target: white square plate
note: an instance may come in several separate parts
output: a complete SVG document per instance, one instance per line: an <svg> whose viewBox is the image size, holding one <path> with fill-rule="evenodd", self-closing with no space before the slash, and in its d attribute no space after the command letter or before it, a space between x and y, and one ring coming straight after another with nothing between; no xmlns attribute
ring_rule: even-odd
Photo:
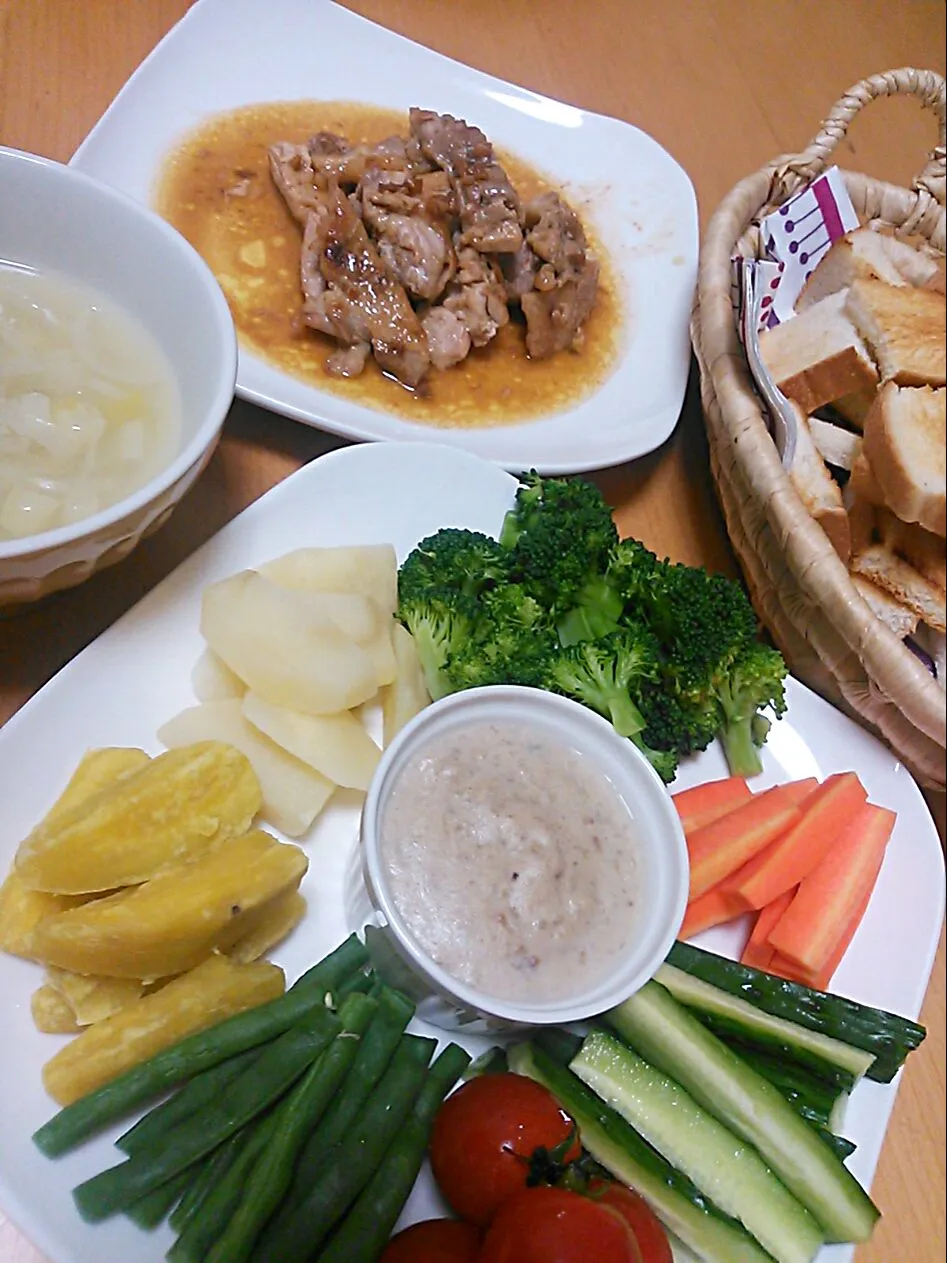
<svg viewBox="0 0 947 1263"><path fill-rule="evenodd" d="M556 102L456 63L325 0L199 0L137 70L73 157L72 164L150 204L160 163L181 137L209 115L256 102L300 99L351 100L353 95L378 106L406 111L412 104L453 113L478 124L497 145L517 154L559 182L573 201L584 206L613 264L626 317L625 337L614 372L588 398L568 410L524 423L487 429L434 429L315 388L275 368L241 347L236 393L261 406L354 440L433 441L458 446L515 471L533 466L548 474L594 469L636 458L658 447L674 430L682 405L690 361L688 322L696 275L698 240L696 199L688 176L655 141L631 125ZM352 65L360 68L353 90Z"/></svg>
<svg viewBox="0 0 947 1263"><path fill-rule="evenodd" d="M237 517L52 679L0 732L0 874L6 873L18 844L49 807L85 751L99 745L136 745L158 754L157 728L193 700L189 675L203 645L198 626L202 590L207 584L300 546L392 542L401 560L419 539L446 525L497 533L517 483L509 474L463 452L438 445L379 444L342 449L320 458L288 478ZM759 786L850 769L858 771L872 801L897 812L897 821L871 905L832 984L838 993L915 1018L920 1010L935 954L944 906L944 865L939 839L923 798L910 775L881 743L799 683L789 680L789 713L771 728ZM118 1159L110 1143L122 1126L53 1162L44 1159L29 1138L54 1110L40 1083L41 1066L64 1040L37 1032L30 1017L30 996L42 977L38 965L0 953L0 994L4 1037L0 1042L0 1203L54 1263L158 1263L171 1241L169 1229L144 1234L122 1217L91 1227L80 1220L70 1197L71 1187ZM351 880L360 806L354 796L338 792L302 844L312 860L302 888L310 906L302 924L274 955L291 981L354 929L345 910L360 902ZM864 1082L853 1092L844 1132L859 1146L849 1164L866 1186L874 1173L897 1086ZM727 775L723 754L715 747L684 763L674 789ZM426 1169L406 1207L402 1223L445 1213ZM725 955L739 955L748 927L732 923L695 940ZM817 1263L840 1263L851 1258L852 1247L836 1246L823 1249ZM483 1037L463 1041L475 1055L488 1045Z"/></svg>

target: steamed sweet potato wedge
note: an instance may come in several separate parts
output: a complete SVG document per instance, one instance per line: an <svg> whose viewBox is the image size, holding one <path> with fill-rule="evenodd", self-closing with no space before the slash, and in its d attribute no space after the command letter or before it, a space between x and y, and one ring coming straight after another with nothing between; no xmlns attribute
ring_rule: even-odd
<svg viewBox="0 0 947 1263"><path fill-rule="evenodd" d="M133 889L125 890L42 920L33 932L29 945L32 958L76 973L148 980L175 975L192 968L215 950L225 951L254 926L258 909L297 888L308 866L308 858L297 845L282 843L263 831L256 830L219 844L214 850L168 871Z"/></svg>
<svg viewBox="0 0 947 1263"><path fill-rule="evenodd" d="M27 887L56 894L85 894L106 891L146 881L171 865L200 855L220 840L246 832L262 804L259 783L247 758L235 748L214 741L167 752L38 825L21 844L16 855L16 872Z"/></svg>
<svg viewBox="0 0 947 1263"><path fill-rule="evenodd" d="M277 966L264 962L240 964L215 954L181 977L88 1028L58 1052L43 1068L43 1081L47 1091L59 1105L69 1104L186 1036L281 995L284 989L284 975Z"/></svg>

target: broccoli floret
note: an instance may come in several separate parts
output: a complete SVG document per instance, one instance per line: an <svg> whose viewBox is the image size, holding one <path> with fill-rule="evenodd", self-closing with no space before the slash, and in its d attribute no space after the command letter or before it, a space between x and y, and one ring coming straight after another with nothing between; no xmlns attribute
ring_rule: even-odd
<svg viewBox="0 0 947 1263"><path fill-rule="evenodd" d="M413 637L428 690L434 701L459 688L451 679L447 670L448 660L460 652L476 636L477 610L475 603L461 596L452 597L448 594L400 601L399 618Z"/></svg>
<svg viewBox="0 0 947 1263"><path fill-rule="evenodd" d="M608 581L621 590L627 602L626 616L644 617L661 644L661 685L640 698L639 706L648 721L646 737L660 749L672 748L682 755L704 750L715 736L721 736L732 773L746 776L761 770L758 749L769 727L758 711L768 703L778 710L786 665L757 639L757 618L747 595L740 583L698 568L658 560L641 545L625 540L613 554Z"/></svg>
<svg viewBox="0 0 947 1263"><path fill-rule="evenodd" d="M632 738L644 729L645 721L632 696L632 688L656 677L658 667L657 646L645 629L636 633L629 631L616 632L600 640L583 642L563 648L550 656L545 675L546 687L586 704L610 720L618 733Z"/></svg>
<svg viewBox="0 0 947 1263"><path fill-rule="evenodd" d="M609 556L606 573L609 584L620 596L624 604L637 605L648 590L654 576L666 563L659 562L655 554L639 541L633 538L626 538L618 543Z"/></svg>
<svg viewBox="0 0 947 1263"><path fill-rule="evenodd" d="M671 692L660 682L645 687L638 696L638 704L646 723L643 736L650 746L660 750L672 751L679 756L694 754L706 749L716 737L720 726L720 708L713 697L706 703L692 703Z"/></svg>
<svg viewBox="0 0 947 1263"><path fill-rule="evenodd" d="M508 578L508 557L496 541L483 533L457 528L445 528L419 542L402 564L398 578L399 601L404 604L435 597L446 591L472 600Z"/></svg>
<svg viewBox="0 0 947 1263"><path fill-rule="evenodd" d="M574 605L558 620L557 629L561 645L569 646L585 640L594 640L606 636L618 628L624 608L624 601L610 583L605 575L594 573L588 578L578 593Z"/></svg>
<svg viewBox="0 0 947 1263"><path fill-rule="evenodd" d="M645 627L623 629L600 639L561 648L550 655L540 682L542 686L580 701L610 720L618 733L630 739L646 756L665 781L673 780L678 760L674 750L654 750L645 739L646 721L634 699L648 683L656 679L659 665L657 643Z"/></svg>
<svg viewBox="0 0 947 1263"><path fill-rule="evenodd" d="M759 750L769 730L769 720L760 711L769 706L778 718L786 711L785 690L786 664L779 651L760 641L754 641L740 654L719 683L716 690L723 716L720 734L730 770L733 775L750 776L763 770Z"/></svg>
<svg viewBox="0 0 947 1263"><path fill-rule="evenodd" d="M745 592L737 582L699 568L665 562L657 564L637 595L637 603L662 645L670 673L685 693L693 680L700 687L707 672L723 669L756 637L757 623L756 616Z"/></svg>
<svg viewBox="0 0 947 1263"><path fill-rule="evenodd" d="M500 535L500 546L507 551L512 579L518 582L548 610L556 623L582 601L591 598L586 585L597 576L604 576L609 556L617 541L617 532L609 509L597 487L587 481L544 478L533 472L521 475L514 506L506 515ZM609 631L617 620L610 620Z"/></svg>
<svg viewBox="0 0 947 1263"><path fill-rule="evenodd" d="M537 686L543 663L557 643L554 629L544 608L519 585L508 584L486 592L478 603L474 635L450 657L445 669L447 675L457 689L499 684L517 684Z"/></svg>
<svg viewBox="0 0 947 1263"><path fill-rule="evenodd" d="M634 743L648 759L654 769L665 784L670 784L675 778L679 763L679 757L676 751L670 750L654 749L646 741L642 733L633 739Z"/></svg>

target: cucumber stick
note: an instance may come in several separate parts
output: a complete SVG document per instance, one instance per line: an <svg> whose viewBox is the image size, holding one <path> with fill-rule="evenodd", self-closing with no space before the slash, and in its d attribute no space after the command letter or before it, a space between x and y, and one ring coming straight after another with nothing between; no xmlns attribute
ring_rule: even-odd
<svg viewBox="0 0 947 1263"><path fill-rule="evenodd" d="M615 1177L630 1185L645 1197L667 1228L705 1263L772 1263L772 1258L738 1222L723 1214L686 1176L669 1163L620 1115L595 1094L569 1068L552 1058L533 1042L512 1046L508 1052L510 1068L539 1082L549 1089L579 1128L584 1148Z"/></svg>
<svg viewBox="0 0 947 1263"><path fill-rule="evenodd" d="M612 1034L596 1030L589 1035L569 1068L639 1131L645 1139L707 1194L722 1210L740 1221L778 1263L809 1263L826 1239L816 1220L768 1168L754 1148L737 1137L696 1102L687 1092L666 1074L649 1064Z"/></svg>
<svg viewBox="0 0 947 1263"><path fill-rule="evenodd" d="M871 1053L875 1059L867 1072L868 1079L888 1083L895 1075L909 1053L918 1047L925 1037L925 1027L889 1011L873 1008L841 996L812 989L800 983L792 982L678 940L671 947L667 960L669 964L710 983L722 990L751 1001L756 1008L843 1041Z"/></svg>
<svg viewBox="0 0 947 1263"><path fill-rule="evenodd" d="M816 1217L830 1241L855 1242L867 1240L880 1213L854 1177L779 1092L707 1029L660 984L650 981L638 993L606 1015L606 1020L647 1061L671 1077L710 1114L755 1148L784 1184Z"/></svg>
<svg viewBox="0 0 947 1263"><path fill-rule="evenodd" d="M810 1066L815 1072L837 1070L844 1071L846 1076L839 1084L848 1091L869 1071L875 1059L873 1054L779 1016L769 1014L748 1001L671 965L664 964L654 976L680 1003L700 1014L724 1021L729 1032L742 1041L783 1053L794 1060Z"/></svg>

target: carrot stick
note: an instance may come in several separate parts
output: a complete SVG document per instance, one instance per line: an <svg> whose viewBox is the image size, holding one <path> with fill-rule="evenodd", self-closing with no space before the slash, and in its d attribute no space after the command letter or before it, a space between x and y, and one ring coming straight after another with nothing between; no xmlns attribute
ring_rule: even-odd
<svg viewBox="0 0 947 1263"><path fill-rule="evenodd" d="M734 908L728 897L728 892L720 887L716 887L688 903L678 937L682 939L690 938L704 930L732 919L739 914Z"/></svg>
<svg viewBox="0 0 947 1263"><path fill-rule="evenodd" d="M801 818L800 808L791 800L795 790L785 786L777 786L754 796L745 803L726 815L696 830L687 840L690 863L690 896L693 900L702 895L761 851L777 837Z"/></svg>
<svg viewBox="0 0 947 1263"><path fill-rule="evenodd" d="M769 934L769 942L775 951L811 975L820 975L827 966L846 928L875 885L896 817L895 813L866 802L852 819L827 855L801 883L789 907Z"/></svg>
<svg viewBox="0 0 947 1263"><path fill-rule="evenodd" d="M745 777L729 777L695 786L672 795L672 800L681 820L685 833L690 833L724 815L751 797L751 790Z"/></svg>
<svg viewBox="0 0 947 1263"><path fill-rule="evenodd" d="M769 932L776 924L788 907L795 893L795 889L785 892L759 911L741 957L742 963L761 969L769 969L774 950L768 941Z"/></svg>
<svg viewBox="0 0 947 1263"><path fill-rule="evenodd" d="M820 861L854 814L867 801L867 793L853 771L831 775L801 802L802 818L732 876L730 885L736 906L749 910L762 908L787 890L795 887Z"/></svg>

